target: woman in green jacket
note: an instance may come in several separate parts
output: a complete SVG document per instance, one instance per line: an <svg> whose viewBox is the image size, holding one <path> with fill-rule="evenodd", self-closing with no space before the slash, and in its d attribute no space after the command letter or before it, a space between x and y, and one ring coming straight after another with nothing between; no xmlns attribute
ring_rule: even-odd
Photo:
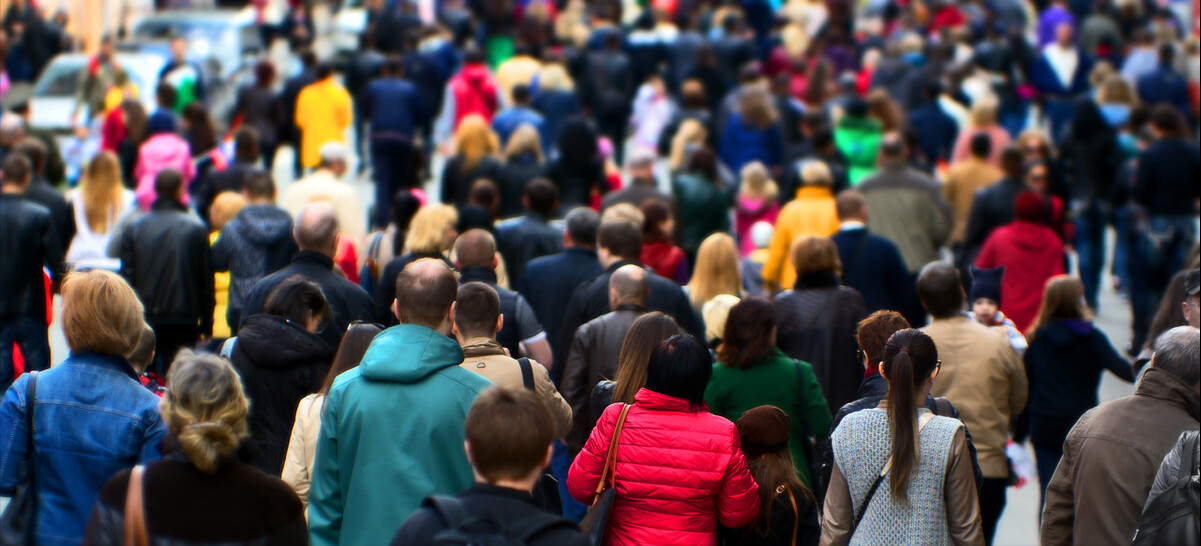
<svg viewBox="0 0 1201 546"><path fill-rule="evenodd" d="M815 442L822 443L828 437L832 419L820 386L810 364L790 358L776 347L776 319L772 304L762 299L745 299L730 309L716 363L705 397L711 412L735 421L746 411L762 405L771 405L782 409L789 415L791 422L789 445L795 468L806 487L813 488L810 454L818 453L809 447Z"/></svg>

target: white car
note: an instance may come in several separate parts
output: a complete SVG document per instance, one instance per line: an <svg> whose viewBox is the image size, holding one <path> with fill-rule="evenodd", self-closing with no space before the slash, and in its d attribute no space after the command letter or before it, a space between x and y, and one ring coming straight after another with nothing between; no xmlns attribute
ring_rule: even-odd
<svg viewBox="0 0 1201 546"><path fill-rule="evenodd" d="M330 39L335 57L344 60L350 59L360 48L360 36L367 30L367 13L364 0L346 0L333 18L332 29Z"/></svg>
<svg viewBox="0 0 1201 546"><path fill-rule="evenodd" d="M64 133L72 130L71 115L75 107L76 92L82 83L82 76L91 59L88 54L62 54L54 58L35 82L29 102L31 109L30 126ZM117 53L115 61L129 73L131 82L137 87L139 100L149 113L155 106L154 92L159 72L164 65L164 58L154 55ZM87 112L81 110L79 120L87 119Z"/></svg>

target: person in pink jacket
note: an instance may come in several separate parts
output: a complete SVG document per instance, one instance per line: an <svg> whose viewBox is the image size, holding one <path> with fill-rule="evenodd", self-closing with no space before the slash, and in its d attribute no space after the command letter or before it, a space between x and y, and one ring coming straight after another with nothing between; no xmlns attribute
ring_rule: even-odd
<svg viewBox="0 0 1201 546"><path fill-rule="evenodd" d="M638 391L627 415L616 446L616 461L612 470L617 494L607 523L606 544L610 546L716 546L718 523L734 529L747 526L757 517L760 503L758 488L746 464L735 424L709 412L702 398L713 369L709 352L692 337L682 333L665 341L653 350L649 359L645 387ZM574 499L589 505L594 502L614 430L624 405L614 403L605 410L588 440L569 470L567 488Z"/></svg>
<svg viewBox="0 0 1201 546"><path fill-rule="evenodd" d="M150 117L147 124L147 138L139 149L138 160L133 174L137 181L136 194L138 205L147 212L155 199L154 184L155 176L164 169L171 168L179 170L184 176L185 191L183 197L184 205L188 204L188 189L195 173L188 143L175 133L175 120L166 112L161 110Z"/></svg>

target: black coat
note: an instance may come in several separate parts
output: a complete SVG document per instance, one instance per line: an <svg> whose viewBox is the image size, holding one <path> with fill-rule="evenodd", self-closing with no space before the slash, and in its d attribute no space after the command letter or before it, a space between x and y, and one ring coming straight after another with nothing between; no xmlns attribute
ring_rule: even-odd
<svg viewBox="0 0 1201 546"><path fill-rule="evenodd" d="M571 297L558 333L557 343L553 348L555 363L551 373L556 385L561 379L575 332L581 325L610 312L609 293L609 281L613 272L625 265L645 266L637 262L622 260L609 266L605 272L577 288ZM704 339L703 324L695 312L688 298L676 283L653 273L648 268L647 273L650 295L645 306L647 311L659 311L673 317L684 330L700 340Z"/></svg>
<svg viewBox="0 0 1201 546"><path fill-rule="evenodd" d="M957 266L962 270L966 270L967 266L975 263L975 259L992 231L1013 221L1014 215L1014 205L1018 194L1027 187L1022 179L1006 177L994 184L978 191L974 198L965 235L964 247L957 259Z"/></svg>
<svg viewBox="0 0 1201 546"><path fill-rule="evenodd" d="M318 252L303 250L295 255L289 265L261 279L254 287L247 298L242 315L242 325L245 325L248 317L262 312L266 301L272 291L288 278L298 275L319 285L333 313L332 320L319 335L331 347L337 348L350 322L374 319L371 297L360 287L334 272L332 259Z"/></svg>
<svg viewBox="0 0 1201 546"><path fill-rule="evenodd" d="M541 516L552 517L540 511L529 493L521 491L478 483L455 497L461 502L467 521L484 520L500 525L528 522L530 517ZM448 528L442 516L433 508L424 506L407 519L391 540L391 546L431 546L439 543L434 540L435 535ZM528 544L532 546L584 546L590 543L570 524L566 523L546 530L532 537Z"/></svg>
<svg viewBox="0 0 1201 546"><path fill-rule="evenodd" d="M26 191L25 198L46 208L50 213L61 248L65 251L69 248L77 229L73 208L60 192L48 183L43 177L35 176Z"/></svg>
<svg viewBox="0 0 1201 546"><path fill-rule="evenodd" d="M518 287L525 273L526 264L537 258L557 253L563 251L563 231L551 225L539 213L527 212L523 217L504 221L497 228L497 239L498 249L504 258L511 286Z"/></svg>
<svg viewBox="0 0 1201 546"><path fill-rule="evenodd" d="M832 415L845 404L856 399L858 388L865 371L858 356L858 346L855 335L858 322L867 316L868 312L862 296L852 288L840 286L836 277L810 279L802 275L795 290L785 292L776 297L774 304L778 328L777 347L790 357L810 363L821 386Z"/></svg>
<svg viewBox="0 0 1201 546"><path fill-rule="evenodd" d="M251 465L272 476L281 475L298 405L302 398L319 390L333 360L334 350L320 337L279 316L259 314L249 317L240 329L235 341L231 360L241 378L251 409L248 421L250 437L248 444Z"/></svg>
<svg viewBox="0 0 1201 546"><path fill-rule="evenodd" d="M1197 213L1195 206L1198 195L1197 181L1201 178L1201 156L1196 145L1179 138L1164 138L1152 144L1139 157L1135 184L1131 195L1135 201L1144 207L1148 215L1193 215Z"/></svg>
<svg viewBox="0 0 1201 546"><path fill-rule="evenodd" d="M730 529L719 525L718 534L727 546L816 546L820 542L821 524L816 503L800 494L794 494L796 505L796 511L787 493L776 495L771 507L767 537L760 535L754 524L742 529ZM792 542L794 529L796 530L796 542Z"/></svg>
<svg viewBox="0 0 1201 546"><path fill-rule="evenodd" d="M145 308L146 319L151 325L198 326L202 336L211 336L215 303L214 271L207 230L198 218L188 213L183 205L174 201L161 199L153 204L149 213L121 233L120 245L121 273L138 294Z"/></svg>
<svg viewBox="0 0 1201 546"><path fill-rule="evenodd" d="M566 310L564 303L569 301L576 289L604 272L598 260L596 250L575 247L566 249L561 253L532 260L526 266L520 282L516 284L518 290L528 301L554 348L558 350L558 335Z"/></svg>
<svg viewBox="0 0 1201 546"><path fill-rule="evenodd" d="M545 175L545 165L539 162L531 156L510 159L500 166L497 176L494 180L498 185L500 201L497 213L498 218L511 218L522 215L524 211L522 200L526 185L535 178L539 178Z"/></svg>
<svg viewBox="0 0 1201 546"><path fill-rule="evenodd" d="M241 192L247 179L252 175L262 172L256 162L245 162L235 161L222 171L211 171L198 180L193 192L195 198L194 205L198 216L211 225L209 216L211 207L217 195L224 192Z"/></svg>
<svg viewBox="0 0 1201 546"><path fill-rule="evenodd" d="M457 155L447 161L441 175L441 202L453 205L457 208L461 208L467 205L471 187L477 180L486 179L496 181L501 171L501 163L493 157L483 157L473 168L464 170L463 158Z"/></svg>
<svg viewBox="0 0 1201 546"><path fill-rule="evenodd" d="M145 521L152 534L149 538L149 546L203 545L224 546L287 546L307 544L308 538L303 504L290 487L277 477L268 475L248 465L235 461L223 462L213 475L201 472L179 452L174 437L164 441L165 459L147 464L143 476L143 500ZM127 469L114 475L101 490L86 527L83 543L92 546L119 546L126 544L124 534L124 515L131 470ZM206 523L199 523L198 514L205 514Z"/></svg>
<svg viewBox="0 0 1201 546"><path fill-rule="evenodd" d="M46 299L43 287L43 266L50 269L56 281L60 281L67 271L64 262L64 250L56 236L52 220L46 208L15 195L0 194L0 257L3 257L4 266L0 268L0 317L10 318L21 317L46 318Z"/></svg>
<svg viewBox="0 0 1201 546"><path fill-rule="evenodd" d="M912 277L896 245L887 239L870 233L866 228L841 230L830 237L837 247L842 265L842 283L858 291L863 298L869 312L880 310L894 310L902 313L912 325L924 324L925 312L917 298Z"/></svg>

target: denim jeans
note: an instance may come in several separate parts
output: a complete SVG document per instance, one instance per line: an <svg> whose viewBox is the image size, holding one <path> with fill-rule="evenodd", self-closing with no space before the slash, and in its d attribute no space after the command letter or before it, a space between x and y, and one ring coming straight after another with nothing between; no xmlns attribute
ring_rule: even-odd
<svg viewBox="0 0 1201 546"><path fill-rule="evenodd" d="M416 154L411 143L398 140L382 139L373 139L370 146L375 187L375 201L372 224L374 227L381 228L388 225L391 219L390 213L394 196L399 191L412 188L418 185L417 176Z"/></svg>
<svg viewBox="0 0 1201 546"><path fill-rule="evenodd" d="M1045 496L1045 492L1048 485L1054 474L1058 464L1063 454L1063 446L1062 442L1057 444L1038 444L1032 442L1034 448L1038 473L1040 482L1040 515Z"/></svg>
<svg viewBox="0 0 1201 546"><path fill-rule="evenodd" d="M15 380L13 358L13 345L19 346L24 362L24 370L44 370L50 368L50 350L48 339L46 319L39 317L0 317L0 392L4 391Z"/></svg>
<svg viewBox="0 0 1201 546"><path fill-rule="evenodd" d="M562 441L555 440L554 445L554 451L552 457L552 471L559 483L563 513L563 517L578 524L587 513L588 507L572 498L567 487L567 478L569 469L572 463L572 459Z"/></svg>
<svg viewBox="0 0 1201 546"><path fill-rule="evenodd" d="M1108 206L1095 201L1079 201L1073 203L1076 228L1076 234L1074 244L1077 255L1080 274L1084 289L1085 300L1092 309L1097 309L1101 275L1105 262L1104 229L1107 222Z"/></svg>
<svg viewBox="0 0 1201 546"><path fill-rule="evenodd" d="M1129 273L1132 278L1131 293L1134 322L1133 350L1138 351L1145 342L1148 330L1171 278L1184 266L1188 253L1197 241L1197 216L1180 215L1176 216L1150 216L1144 220L1132 222L1134 235L1128 263Z"/></svg>

